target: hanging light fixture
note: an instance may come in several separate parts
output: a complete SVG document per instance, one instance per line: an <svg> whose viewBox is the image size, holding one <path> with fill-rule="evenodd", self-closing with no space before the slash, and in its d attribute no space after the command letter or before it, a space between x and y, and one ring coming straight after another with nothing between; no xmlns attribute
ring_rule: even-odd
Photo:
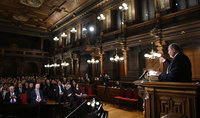
<svg viewBox="0 0 200 118"><path fill-rule="evenodd" d="M83 29L82 27L82 31L86 31L88 30L84 27Z"/></svg>
<svg viewBox="0 0 200 118"><path fill-rule="evenodd" d="M58 41L59 39L57 36L53 38L54 41Z"/></svg>
<svg viewBox="0 0 200 118"><path fill-rule="evenodd" d="M61 37L67 37L67 35L64 31L61 35Z"/></svg>
<svg viewBox="0 0 200 118"><path fill-rule="evenodd" d="M129 10L128 9L128 5L125 3L123 3L120 7L119 5L119 9L123 11Z"/></svg>
<svg viewBox="0 0 200 118"><path fill-rule="evenodd" d="M61 64L53 63L55 64L51 64L50 67L59 67L60 65Z"/></svg>
<svg viewBox="0 0 200 118"><path fill-rule="evenodd" d="M50 68L50 64L47 64L43 66L46 68Z"/></svg>
<svg viewBox="0 0 200 118"><path fill-rule="evenodd" d="M62 65L60 66L69 66L69 63L64 62L60 64Z"/></svg>
<svg viewBox="0 0 200 118"><path fill-rule="evenodd" d="M73 27L70 31L70 32L75 33L78 31Z"/></svg>
<svg viewBox="0 0 200 118"><path fill-rule="evenodd" d="M87 60L87 63L91 64L95 64L99 63L99 60L95 60L93 57L91 60Z"/></svg>
<svg viewBox="0 0 200 118"><path fill-rule="evenodd" d="M101 21L101 20L105 20L105 16L103 14L99 14L101 15L97 16L97 19Z"/></svg>
<svg viewBox="0 0 200 118"><path fill-rule="evenodd" d="M144 54L144 57L150 59L155 59L160 57L162 55L160 53L156 53L153 49L153 42L151 42L152 46L152 49L150 53L148 54L149 53Z"/></svg>
<svg viewBox="0 0 200 118"><path fill-rule="evenodd" d="M110 61L114 62L123 61L125 59L123 57L119 57L117 54L117 49L116 47L116 52L115 57L110 57Z"/></svg>

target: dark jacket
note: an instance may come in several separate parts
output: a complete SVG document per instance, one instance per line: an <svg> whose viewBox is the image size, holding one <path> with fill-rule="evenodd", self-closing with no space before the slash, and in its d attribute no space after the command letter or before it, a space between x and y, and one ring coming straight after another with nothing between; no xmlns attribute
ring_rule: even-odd
<svg viewBox="0 0 200 118"><path fill-rule="evenodd" d="M168 67L168 74L163 73L159 75L159 80L161 81L178 82L191 82L192 80L191 63L188 57L181 52L179 52L171 61ZM167 62L169 62L168 60Z"/></svg>
<svg viewBox="0 0 200 118"><path fill-rule="evenodd" d="M21 93L19 89L21 89L19 87L15 87L15 92L19 93L20 94L25 93L25 89L26 88L22 87L22 91Z"/></svg>
<svg viewBox="0 0 200 118"><path fill-rule="evenodd" d="M11 91L8 91L5 96L5 103L10 104L11 104L10 100L11 101L10 95L11 97L10 92ZM16 103L14 104L17 104L21 102L19 94L16 92L14 92L14 94L16 97Z"/></svg>
<svg viewBox="0 0 200 118"><path fill-rule="evenodd" d="M32 89L31 96L31 103L33 104L37 104L36 97L37 97L35 89L33 91ZM41 100L43 100L43 94L41 90L39 90L39 92Z"/></svg>
<svg viewBox="0 0 200 118"><path fill-rule="evenodd" d="M3 102L3 98L1 92L0 93L0 104L4 103Z"/></svg>
<svg viewBox="0 0 200 118"><path fill-rule="evenodd" d="M58 85L56 86L55 87L56 90L55 93L58 98L59 94L59 89ZM62 91L64 94L64 90L62 85L60 85Z"/></svg>
<svg viewBox="0 0 200 118"><path fill-rule="evenodd" d="M31 94L34 89L35 88L28 88L27 93L27 100L30 105L32 99L31 97Z"/></svg>

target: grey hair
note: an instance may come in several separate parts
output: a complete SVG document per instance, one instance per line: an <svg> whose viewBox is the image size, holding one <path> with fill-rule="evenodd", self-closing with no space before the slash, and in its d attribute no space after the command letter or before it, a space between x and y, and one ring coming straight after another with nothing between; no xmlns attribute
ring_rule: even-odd
<svg viewBox="0 0 200 118"><path fill-rule="evenodd" d="M10 86L9 89L14 89L14 86Z"/></svg>
<svg viewBox="0 0 200 118"><path fill-rule="evenodd" d="M180 47L177 43L173 43L169 45L170 50L171 49L174 49L179 52L181 52L182 51Z"/></svg>

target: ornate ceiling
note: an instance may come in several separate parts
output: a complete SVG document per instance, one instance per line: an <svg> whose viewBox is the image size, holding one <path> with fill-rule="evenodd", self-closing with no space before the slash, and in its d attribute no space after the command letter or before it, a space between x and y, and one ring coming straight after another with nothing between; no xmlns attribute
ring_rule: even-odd
<svg viewBox="0 0 200 118"><path fill-rule="evenodd" d="M88 5L89 3L90 5L93 0L0 0L0 25L6 25L4 24L14 27L23 27L21 28L30 27L28 28L43 30L47 32L54 26L65 18L70 15L73 15L76 11L76 10Z"/></svg>

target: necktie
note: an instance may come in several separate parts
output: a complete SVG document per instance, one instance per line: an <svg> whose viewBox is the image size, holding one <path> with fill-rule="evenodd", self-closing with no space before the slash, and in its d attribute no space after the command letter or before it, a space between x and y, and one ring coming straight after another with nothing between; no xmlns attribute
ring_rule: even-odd
<svg viewBox="0 0 200 118"><path fill-rule="evenodd" d="M40 95L38 89L37 92L37 96L36 100L38 101L41 100Z"/></svg>
<svg viewBox="0 0 200 118"><path fill-rule="evenodd" d="M166 74L168 74L169 68L169 67L168 65L166 72Z"/></svg>
<svg viewBox="0 0 200 118"><path fill-rule="evenodd" d="M11 103L14 103L14 98L12 96L11 101ZM15 94L13 93L12 91L11 96Z"/></svg>

